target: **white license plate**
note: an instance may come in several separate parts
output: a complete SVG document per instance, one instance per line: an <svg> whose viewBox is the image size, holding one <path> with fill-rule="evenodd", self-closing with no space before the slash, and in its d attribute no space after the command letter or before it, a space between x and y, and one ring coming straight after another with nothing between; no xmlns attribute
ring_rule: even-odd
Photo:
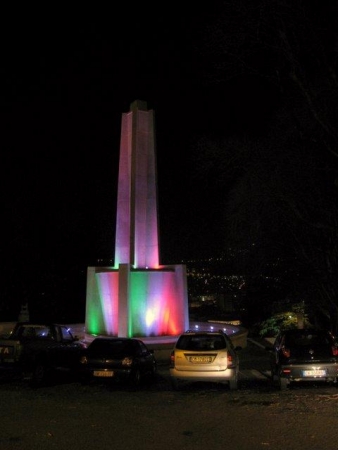
<svg viewBox="0 0 338 450"><path fill-rule="evenodd" d="M190 358L190 362L195 363L208 363L212 362L212 357L208 356L191 356Z"/></svg>
<svg viewBox="0 0 338 450"><path fill-rule="evenodd" d="M112 371L94 371L93 375L96 377L112 377L114 376L114 372Z"/></svg>
<svg viewBox="0 0 338 450"><path fill-rule="evenodd" d="M0 354L3 355L12 355L13 353L14 347L6 347L2 346L4 347L0 347Z"/></svg>
<svg viewBox="0 0 338 450"><path fill-rule="evenodd" d="M312 370L304 370L303 372L303 376L306 377L321 377L326 376L326 370L316 369Z"/></svg>

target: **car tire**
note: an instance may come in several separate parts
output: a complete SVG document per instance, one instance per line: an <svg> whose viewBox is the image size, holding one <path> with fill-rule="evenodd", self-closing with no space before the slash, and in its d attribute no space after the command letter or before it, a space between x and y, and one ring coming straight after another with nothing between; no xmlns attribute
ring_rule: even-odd
<svg viewBox="0 0 338 450"><path fill-rule="evenodd" d="M236 378L237 379L229 380L229 389L232 390L238 390L239 386L238 385L238 379Z"/></svg>
<svg viewBox="0 0 338 450"><path fill-rule="evenodd" d="M173 390L178 391L179 389L179 383L177 379L175 378L171 378L170 380L171 386Z"/></svg>
<svg viewBox="0 0 338 450"><path fill-rule="evenodd" d="M80 377L80 381L81 385L85 386L90 384L91 381L89 377L85 376L81 376L83 377Z"/></svg>
<svg viewBox="0 0 338 450"><path fill-rule="evenodd" d="M279 389L279 378L277 374L272 372L271 375L271 379L270 377L272 387L278 387Z"/></svg>
<svg viewBox="0 0 338 450"><path fill-rule="evenodd" d="M31 383L33 387L39 387L43 386L46 382L47 378L47 369L46 365L42 362L37 362L33 370L32 378Z"/></svg>
<svg viewBox="0 0 338 450"><path fill-rule="evenodd" d="M130 384L132 388L139 388L141 383L141 373L139 368L135 368L131 374L130 380Z"/></svg>
<svg viewBox="0 0 338 450"><path fill-rule="evenodd" d="M151 374L150 375L152 380L154 380L156 378L157 374L157 365L158 364L154 363L151 370Z"/></svg>
<svg viewBox="0 0 338 450"><path fill-rule="evenodd" d="M289 383L290 384L288 379L287 378L279 377L278 381L279 389L281 390L285 390L289 387Z"/></svg>
<svg viewBox="0 0 338 450"><path fill-rule="evenodd" d="M278 369L275 367L277 366L271 365L271 378L272 382L276 381L278 377Z"/></svg>

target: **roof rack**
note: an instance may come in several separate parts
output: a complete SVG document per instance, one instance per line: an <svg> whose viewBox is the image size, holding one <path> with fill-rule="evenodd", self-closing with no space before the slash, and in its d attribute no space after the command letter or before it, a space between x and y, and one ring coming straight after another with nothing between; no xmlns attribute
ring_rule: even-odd
<svg viewBox="0 0 338 450"><path fill-rule="evenodd" d="M192 329L188 329L184 332L187 333L220 333L225 334L225 333L222 329L208 330Z"/></svg>

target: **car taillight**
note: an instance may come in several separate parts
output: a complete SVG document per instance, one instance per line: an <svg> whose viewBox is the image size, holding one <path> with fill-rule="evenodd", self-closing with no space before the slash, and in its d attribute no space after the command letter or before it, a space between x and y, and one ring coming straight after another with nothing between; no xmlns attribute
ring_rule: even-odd
<svg viewBox="0 0 338 450"><path fill-rule="evenodd" d="M230 368L235 367L236 365L236 361L233 356L234 355L232 355L228 353L227 356L227 367Z"/></svg>
<svg viewBox="0 0 338 450"><path fill-rule="evenodd" d="M336 346L332 346L332 352L333 356L338 356L338 347Z"/></svg>
<svg viewBox="0 0 338 450"><path fill-rule="evenodd" d="M285 347L282 347L282 352L284 357L285 356L287 358L291 357L290 356L290 349Z"/></svg>
<svg viewBox="0 0 338 450"><path fill-rule="evenodd" d="M175 366L175 353L176 352L172 351L170 357L170 367L174 368L173 367Z"/></svg>

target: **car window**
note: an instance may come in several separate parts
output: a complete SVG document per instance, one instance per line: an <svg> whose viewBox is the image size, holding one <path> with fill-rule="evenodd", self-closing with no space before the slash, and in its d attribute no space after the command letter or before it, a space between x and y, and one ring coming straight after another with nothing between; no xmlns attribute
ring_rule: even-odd
<svg viewBox="0 0 338 450"><path fill-rule="evenodd" d="M65 327L61 327L62 339L65 341L73 341L74 339L69 329Z"/></svg>
<svg viewBox="0 0 338 450"><path fill-rule="evenodd" d="M150 351L148 349L144 343L139 341L138 344L141 354L145 355L146 354Z"/></svg>
<svg viewBox="0 0 338 450"><path fill-rule="evenodd" d="M95 352L102 352L102 353L116 356L121 355L130 354L134 354L135 348L132 341L115 339L110 340L100 339L94 339L90 345L88 349Z"/></svg>
<svg viewBox="0 0 338 450"><path fill-rule="evenodd" d="M179 339L176 345L177 350L178 349L196 351L202 350L206 350L225 349L227 346L224 337L221 335L182 335Z"/></svg>
<svg viewBox="0 0 338 450"><path fill-rule="evenodd" d="M130 341L130 344L127 348L129 352L129 349L133 351L131 352L136 355L138 355L142 354L142 349L139 341L135 340L131 340L133 341Z"/></svg>
<svg viewBox="0 0 338 450"><path fill-rule="evenodd" d="M283 340L284 336L283 336L280 334L278 334L275 339L274 344L273 342L273 346L279 348Z"/></svg>
<svg viewBox="0 0 338 450"><path fill-rule="evenodd" d="M313 331L309 332L299 333L291 335L287 335L285 339L285 345L288 347L295 347L307 346L312 345L310 346L327 345L332 345L332 340L328 334L318 333Z"/></svg>
<svg viewBox="0 0 338 450"><path fill-rule="evenodd" d="M45 337L49 337L50 335L50 330L48 327L40 326L34 326L26 325L28 326L23 326L21 330L21 336L27 338Z"/></svg>

